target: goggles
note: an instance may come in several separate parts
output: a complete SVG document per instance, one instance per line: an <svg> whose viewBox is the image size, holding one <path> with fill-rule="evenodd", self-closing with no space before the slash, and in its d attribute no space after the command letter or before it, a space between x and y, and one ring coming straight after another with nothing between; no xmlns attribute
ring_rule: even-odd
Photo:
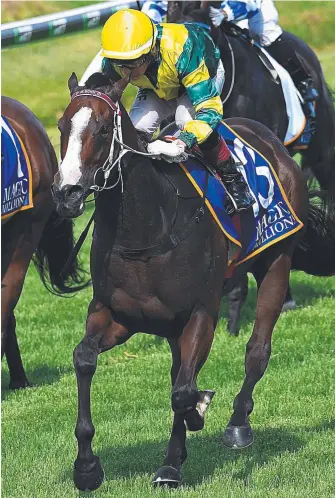
<svg viewBox="0 0 335 498"><path fill-rule="evenodd" d="M131 60L110 59L111 62L113 66L122 67L129 69L135 69L140 67L141 66L145 63L146 63L150 55L150 51L149 53L142 56L137 59Z"/></svg>

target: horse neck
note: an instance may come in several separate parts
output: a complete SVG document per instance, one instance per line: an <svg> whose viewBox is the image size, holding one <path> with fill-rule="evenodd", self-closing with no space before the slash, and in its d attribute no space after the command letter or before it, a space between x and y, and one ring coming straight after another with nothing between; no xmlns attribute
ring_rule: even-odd
<svg viewBox="0 0 335 498"><path fill-rule="evenodd" d="M102 237L111 239L113 244L132 247L146 247L154 245L166 230L169 222L174 216L175 198L173 191L163 176L155 168L150 158L145 157L129 152L122 163L123 187L123 192L121 192L121 182L111 190L103 190L96 199L96 214L95 219L96 233ZM125 144L137 150L143 149L135 129L126 113L123 109L122 119L123 139Z"/></svg>

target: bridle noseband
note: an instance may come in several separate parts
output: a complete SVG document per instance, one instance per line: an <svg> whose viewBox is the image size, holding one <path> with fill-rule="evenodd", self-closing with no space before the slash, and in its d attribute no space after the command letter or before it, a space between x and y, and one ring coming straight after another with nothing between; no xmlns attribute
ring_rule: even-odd
<svg viewBox="0 0 335 498"><path fill-rule="evenodd" d="M129 151L140 155L153 157L153 154L140 152L124 144L122 132L122 113L118 102L115 103L109 96L99 91L90 89L83 89L85 90L80 90L72 94L71 101L77 97L88 96L98 98L106 102L113 111L113 115L114 123L112 140L108 157L103 165L97 169L94 175L94 183L96 178L97 173L102 169L104 176L104 185L100 186L96 184L92 185L90 189L100 193L103 190L108 190L114 188L121 180L121 189L123 193L123 180L121 166L121 160ZM117 167L119 175L117 180L113 185L107 186L109 176L114 167ZM120 152L113 163L115 145L116 141L120 147Z"/></svg>

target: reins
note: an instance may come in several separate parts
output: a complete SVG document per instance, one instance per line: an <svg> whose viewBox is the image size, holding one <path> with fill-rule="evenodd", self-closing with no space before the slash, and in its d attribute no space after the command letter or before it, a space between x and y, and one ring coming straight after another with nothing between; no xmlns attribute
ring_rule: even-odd
<svg viewBox="0 0 335 498"><path fill-rule="evenodd" d="M102 190L109 190L117 186L121 181L121 192L123 192L123 179L122 174L121 161L128 152L147 157L153 158L158 157L154 154L139 151L123 143L122 125L121 121L122 117L122 113L118 102L115 103L109 96L96 90L84 89L76 92L72 94L71 101L76 98L83 96L92 96L105 101L113 111L113 118L114 122L113 135L109 154L104 164L96 170L94 177L95 181L97 173L102 170L104 175L104 184L101 186L94 184L89 188L99 194ZM198 223L203 218L209 177L209 171L207 170L206 186L200 207L195 212L185 225L172 233L163 235L159 243L154 246L140 249L134 249L118 246L113 247L113 251L119 254L126 259L139 259L146 260L153 256L164 254L178 245L191 232L194 222ZM60 275L64 276L73 260L78 254L87 236L89 230L94 219L95 209L86 226L75 245ZM118 177L116 181L113 185L107 186L108 181L110 174L116 166L118 170ZM120 151L117 157L113 162L116 142L120 147ZM191 155L189 156L201 162L206 166L198 157ZM177 214L174 215L174 221L175 223Z"/></svg>

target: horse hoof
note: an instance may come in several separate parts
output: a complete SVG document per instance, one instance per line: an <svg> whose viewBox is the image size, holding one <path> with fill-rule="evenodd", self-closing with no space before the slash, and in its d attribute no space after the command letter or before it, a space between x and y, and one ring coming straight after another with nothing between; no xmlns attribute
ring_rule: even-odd
<svg viewBox="0 0 335 498"><path fill-rule="evenodd" d="M295 301L293 300L289 300L284 303L282 308L282 312L286 312L288 311L295 310L297 307L297 305Z"/></svg>
<svg viewBox="0 0 335 498"><path fill-rule="evenodd" d="M175 468L171 466L164 466L159 468L154 477L152 481L153 486L157 487L160 486L165 486L171 488L177 488L181 482L182 478L181 477L181 473Z"/></svg>
<svg viewBox="0 0 335 498"><path fill-rule="evenodd" d="M104 480L104 472L102 467L100 463L100 459L95 455L92 462L84 462L77 459L74 465L74 477L73 475L75 486L81 491L91 491L95 490L100 487Z"/></svg>
<svg viewBox="0 0 335 498"><path fill-rule="evenodd" d="M223 444L228 447L232 449L241 449L250 446L253 442L254 439L252 430L249 424L248 426L227 426L227 427L224 433L223 440Z"/></svg>

